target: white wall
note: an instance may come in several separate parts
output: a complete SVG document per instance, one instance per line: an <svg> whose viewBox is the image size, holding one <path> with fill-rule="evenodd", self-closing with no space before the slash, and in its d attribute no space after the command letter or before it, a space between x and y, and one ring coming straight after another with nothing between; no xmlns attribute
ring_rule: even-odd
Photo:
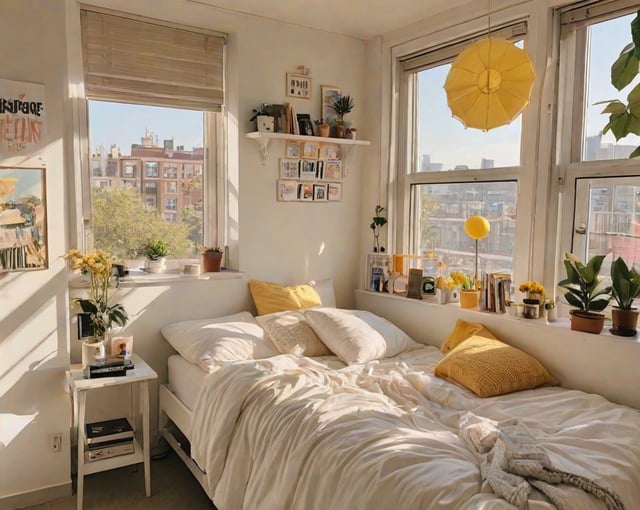
<svg viewBox="0 0 640 510"><path fill-rule="evenodd" d="M369 225L361 219L363 181L369 178L361 163L366 147L355 148L349 160L349 175L344 181L342 202L322 204L285 204L276 202L277 163L285 148L282 142L272 144L267 165L262 167L256 143L243 137L250 128L251 110L263 103L285 103L285 74L303 64L311 69L313 82L312 100L292 100L299 113L310 113L313 119L320 117L320 84L336 85L356 99L356 109L347 117L359 131L360 139L370 134L365 108L365 46L361 41L333 34L222 12L193 2L145 0L96 0L91 4L230 33L228 49L229 171L232 181L230 239L241 270L254 277L288 284L329 277L335 279L338 304L344 307L354 306L353 289L358 286L361 248L360 240ZM72 0L13 0L3 2L3 15L0 20L0 56L3 60L1 78L45 83L47 115L47 197L49 217L50 270L9 275L0 282L0 433L5 437L8 423L23 422L16 436L0 447L0 508L31 504L70 490L69 434L70 410L64 384L64 369L80 355L74 339L70 357L67 273L59 256L77 243L66 240L75 236L75 184L72 177L77 160L75 149L78 120L66 86L78 67L80 41L78 35L79 4ZM158 331L167 321L219 313L226 306L244 306L247 294L233 291L231 299L221 282L195 282L185 285L138 287L123 293L125 305L134 318L127 331L135 335L135 350L150 361L163 381L166 373L165 358L170 351ZM51 454L47 448L50 433L63 431L63 454ZM50 486L62 488L59 492L42 490ZM219 300L208 307L206 299Z"/></svg>

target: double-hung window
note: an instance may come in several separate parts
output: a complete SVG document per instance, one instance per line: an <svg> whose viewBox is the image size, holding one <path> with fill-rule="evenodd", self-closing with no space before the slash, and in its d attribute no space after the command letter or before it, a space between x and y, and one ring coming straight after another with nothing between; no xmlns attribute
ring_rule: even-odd
<svg viewBox="0 0 640 510"><path fill-rule="evenodd" d="M473 37L462 38L434 48L428 48L399 58L400 83L399 124L398 197L400 223L395 243L411 253L425 257L429 265L441 260L450 270L474 273L475 243L464 231L465 220L470 216L481 215L487 218L491 227L489 235L479 242L479 272L513 271L517 240L518 210L518 193L523 165L522 160L523 123L521 115L508 125L485 132L464 127L460 121L452 117L443 86L452 62L460 52L474 40L486 37L486 32ZM491 32L493 37L504 37L523 48L528 26L525 21L517 21Z"/></svg>
<svg viewBox="0 0 640 510"><path fill-rule="evenodd" d="M640 137L633 134L616 141L611 131L602 133L609 120L609 115L601 113L605 106L597 103L618 98L626 103L629 92L638 82L637 78L619 92L611 83L611 66L625 47L632 41L630 24L638 9L638 3L626 0L615 0L604 2L580 2L558 10L561 26L560 71L560 103L563 107L558 138L558 167L564 183L566 203L562 227L563 251L572 251L584 259L600 254L613 254L604 261L608 265L615 257L622 256L628 264L640 264L640 159L629 159L629 155L640 143Z"/></svg>
<svg viewBox="0 0 640 510"><path fill-rule="evenodd" d="M121 259L133 259L140 255L145 244L151 240L162 238L175 258L194 256L202 244L225 245L223 190L216 189L219 175L224 176L222 148L223 144L224 56L225 36L210 31L91 8L81 11L83 57L88 124L88 158L83 179L85 203L83 210L86 248L101 248Z"/></svg>

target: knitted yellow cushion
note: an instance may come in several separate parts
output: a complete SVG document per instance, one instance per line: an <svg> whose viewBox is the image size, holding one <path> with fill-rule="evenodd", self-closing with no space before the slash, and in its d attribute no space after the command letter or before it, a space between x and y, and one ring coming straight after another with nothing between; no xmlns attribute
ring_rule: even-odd
<svg viewBox="0 0 640 510"><path fill-rule="evenodd" d="M444 354L448 353L462 342L471 336L476 335L494 339L496 338L490 330L480 323L468 322L462 319L458 319L452 331L442 345L441 350Z"/></svg>
<svg viewBox="0 0 640 510"><path fill-rule="evenodd" d="M292 311L322 305L321 298L314 288L307 284L292 286L284 286L274 283L253 279L249 281L249 287L258 315L262 315L284 311Z"/></svg>
<svg viewBox="0 0 640 510"><path fill-rule="evenodd" d="M434 372L437 377L453 380L472 391L480 397L489 397L537 387L546 384L554 385L558 382L535 358L524 352L495 339L478 336L472 336L464 341L443 358L434 368Z"/></svg>

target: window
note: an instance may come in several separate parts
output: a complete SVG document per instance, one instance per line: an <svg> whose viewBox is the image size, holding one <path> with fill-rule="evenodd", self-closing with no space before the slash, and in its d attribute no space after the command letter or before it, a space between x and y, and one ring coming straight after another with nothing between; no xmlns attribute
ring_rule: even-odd
<svg viewBox="0 0 640 510"><path fill-rule="evenodd" d="M198 244L224 244L224 232L218 232L218 217L224 210L224 197L216 192L216 172L224 172L216 166L222 134L223 74L225 37L209 31L135 17L96 10L81 10L81 20L87 108L89 149L94 153L89 160L91 194L90 220L93 247L103 249L124 260L136 257L149 239L155 237L166 241L173 256L189 257L196 255ZM193 175L179 175L179 170L186 161L194 169L200 167L200 177L197 187Z"/></svg>
<svg viewBox="0 0 640 510"><path fill-rule="evenodd" d="M522 115L506 126L485 132L466 128L451 115L444 89L444 83L453 60L470 41L487 36L483 33L473 37L399 58L402 71L399 116L404 129L400 144L406 146L406 161L399 161L400 192L399 211L403 219L399 229L399 243L411 253L444 263L449 271L458 270L473 274L475 257L475 242L464 233L464 222L469 216L484 215L492 225L490 235L479 242L479 272L514 271L513 259L516 240L518 186L520 182L523 132ZM492 32L494 37L504 36L522 48L526 31L526 23L518 22Z"/></svg>
<svg viewBox="0 0 640 510"><path fill-rule="evenodd" d="M576 4L561 10L561 46L560 75L567 78L561 93L570 106L562 118L562 126L558 139L558 166L565 177L565 188L569 207L573 206L573 214L566 214L563 226L563 251L572 251L582 258L587 259L596 254L610 254L614 257L623 256L628 263L640 262L640 160L627 158L640 143L640 136L630 135L617 142L611 133L602 134L609 116L601 113L605 106L595 103L612 99L620 99L626 103L628 94L638 80L619 92L610 83L610 68L624 47L631 42L631 23L638 5L624 0L617 0L600 6ZM612 261L613 257L606 257L605 266ZM603 267L604 275L610 267Z"/></svg>

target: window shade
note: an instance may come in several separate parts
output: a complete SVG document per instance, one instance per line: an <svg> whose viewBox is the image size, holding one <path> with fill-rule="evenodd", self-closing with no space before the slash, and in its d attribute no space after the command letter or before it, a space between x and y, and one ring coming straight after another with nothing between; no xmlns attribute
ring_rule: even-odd
<svg viewBox="0 0 640 510"><path fill-rule="evenodd" d="M632 13L637 11L639 7L637 0L590 0L577 3L560 9L560 21L563 33L567 31L573 30L599 22Z"/></svg>
<svg viewBox="0 0 640 510"><path fill-rule="evenodd" d="M214 111L219 111L224 103L224 37L201 31L172 27L151 20L145 21L109 14L86 10L81 10L81 20L86 96L93 99Z"/></svg>
<svg viewBox="0 0 640 510"><path fill-rule="evenodd" d="M437 66L447 62L453 61L462 50L472 43L485 38L488 36L487 32L482 33L441 47L433 48L421 53L407 56L401 59L401 63L403 71L408 72L416 72ZM505 38L508 40L515 40L523 38L527 33L527 22L523 21L518 23L491 30L490 37L501 38Z"/></svg>

